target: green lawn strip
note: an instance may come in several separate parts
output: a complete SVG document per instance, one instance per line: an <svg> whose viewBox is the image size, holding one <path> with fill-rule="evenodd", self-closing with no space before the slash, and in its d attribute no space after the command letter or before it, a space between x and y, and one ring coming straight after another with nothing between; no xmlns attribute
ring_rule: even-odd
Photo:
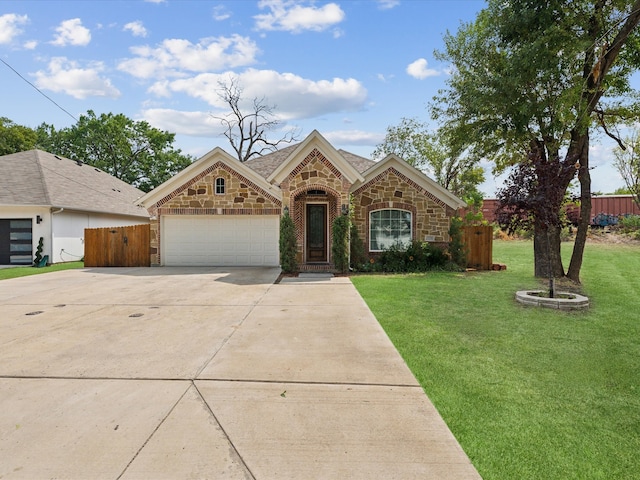
<svg viewBox="0 0 640 480"><path fill-rule="evenodd" d="M636 478L640 469L640 352L639 247L587 245L583 270L583 292L590 297L593 306L586 312L569 312L520 306L514 299L515 290L545 287L533 278L533 252L531 242L505 242L495 241L493 260L508 265L507 271L466 273L437 272L419 275L387 275L353 276L352 280L484 479ZM570 245L564 245L563 257L570 258Z"/></svg>
<svg viewBox="0 0 640 480"><path fill-rule="evenodd" d="M47 273L57 271L82 268L84 267L83 262L68 262L66 263L60 263L38 268L29 266L23 267L6 268L0 269L0 280Z"/></svg>

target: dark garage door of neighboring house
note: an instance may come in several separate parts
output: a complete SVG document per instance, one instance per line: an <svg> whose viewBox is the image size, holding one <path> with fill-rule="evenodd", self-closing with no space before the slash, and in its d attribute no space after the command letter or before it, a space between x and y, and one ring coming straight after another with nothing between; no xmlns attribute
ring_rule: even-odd
<svg viewBox="0 0 640 480"><path fill-rule="evenodd" d="M0 219L0 265L31 265L33 261L32 219Z"/></svg>

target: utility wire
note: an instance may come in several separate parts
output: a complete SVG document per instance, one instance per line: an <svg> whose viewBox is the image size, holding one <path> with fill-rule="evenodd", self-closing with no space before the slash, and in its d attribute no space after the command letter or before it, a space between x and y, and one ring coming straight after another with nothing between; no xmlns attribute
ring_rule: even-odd
<svg viewBox="0 0 640 480"><path fill-rule="evenodd" d="M14 68L4 60L5 59L0 58L0 62L1 62L5 65L23 80L27 83L43 96L57 107L68 115L72 118L77 122L79 121L77 118L47 95L43 92L36 86L22 75Z"/></svg>

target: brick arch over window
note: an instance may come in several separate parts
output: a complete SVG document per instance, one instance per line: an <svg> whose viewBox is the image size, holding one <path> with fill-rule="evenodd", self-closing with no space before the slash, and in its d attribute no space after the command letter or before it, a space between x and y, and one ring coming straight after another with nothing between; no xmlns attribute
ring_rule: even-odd
<svg viewBox="0 0 640 480"><path fill-rule="evenodd" d="M321 201L327 201L329 206L328 211L328 222L329 238L332 238L332 225L340 210L340 204L341 195L334 189L322 184L317 183L306 185L295 190L290 196L290 201L292 216L295 228L297 242L299 247L303 248L305 225L305 206L309 198L305 194L312 190L320 190L324 191L328 194L324 196L314 196L312 200Z"/></svg>
<svg viewBox="0 0 640 480"><path fill-rule="evenodd" d="M368 251L370 243L370 213L373 211L391 209L409 211L412 215L412 228L411 235L412 241L416 240L417 210L414 205L400 202L378 202L367 206L365 220L365 244Z"/></svg>

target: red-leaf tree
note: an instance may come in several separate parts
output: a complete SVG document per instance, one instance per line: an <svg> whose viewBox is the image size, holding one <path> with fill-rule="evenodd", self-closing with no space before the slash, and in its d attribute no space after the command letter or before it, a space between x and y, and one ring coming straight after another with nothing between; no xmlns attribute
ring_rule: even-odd
<svg viewBox="0 0 640 480"><path fill-rule="evenodd" d="M640 63L640 39L637 28L640 17L640 0L631 3L621 0L490 0L474 22L462 25L455 35L445 35L445 52L437 52L438 59L452 63L453 68L447 88L439 93L432 108L433 115L460 145L492 160L498 173L517 164L521 172L511 179L530 182L520 186L532 199L545 197L543 202L529 202L528 215L540 217L534 222L534 237L535 276L547 276L550 267L556 277L565 275L560 256L560 232L551 220L557 216L569 184L577 172L580 183L581 210L579 227L567 276L578 282L590 217L591 181L589 171L589 132L595 125L600 126L606 134L611 135L611 125L637 116L636 93L630 86L629 79ZM505 193L503 201L520 201L523 197Z"/></svg>

